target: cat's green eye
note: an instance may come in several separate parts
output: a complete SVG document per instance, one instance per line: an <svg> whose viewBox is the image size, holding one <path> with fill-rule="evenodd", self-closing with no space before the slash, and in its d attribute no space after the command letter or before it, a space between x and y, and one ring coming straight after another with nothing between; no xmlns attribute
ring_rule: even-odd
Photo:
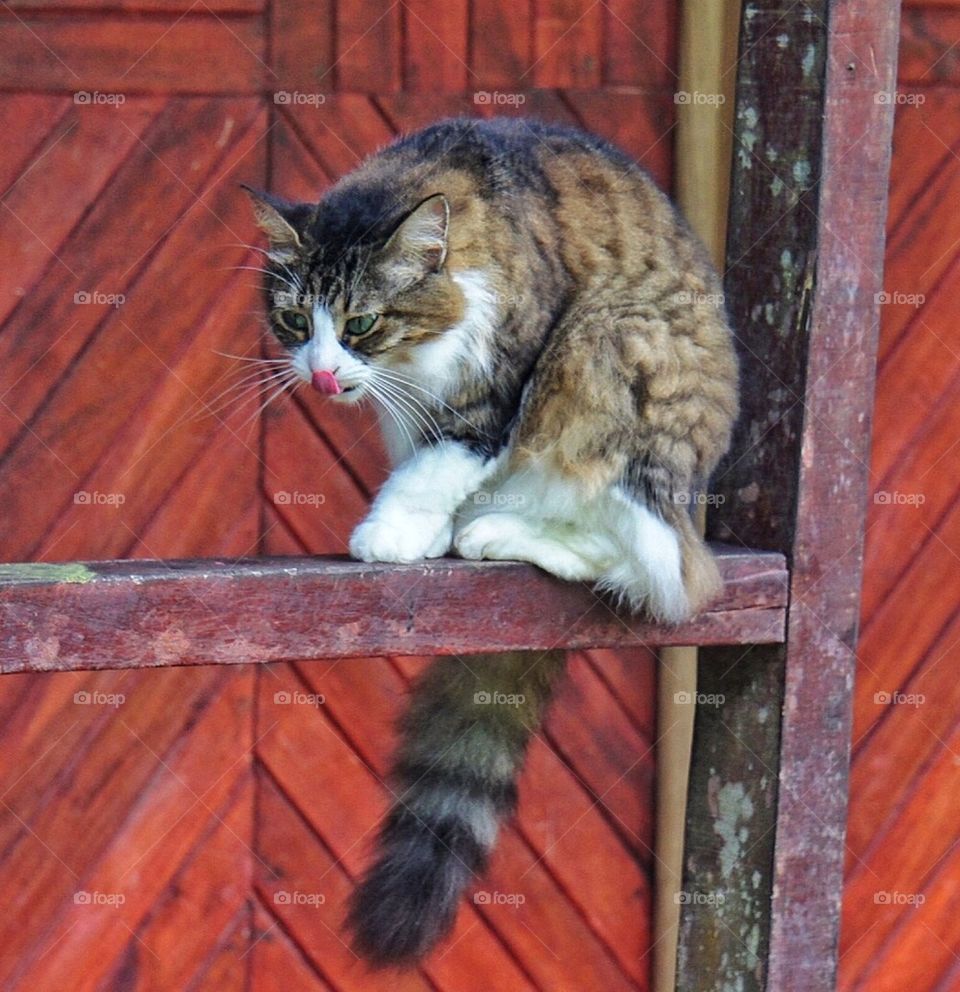
<svg viewBox="0 0 960 992"><path fill-rule="evenodd" d="M372 330L378 319L379 314L366 314L349 318L346 322L344 326L345 333L353 337L360 337L366 335Z"/></svg>
<svg viewBox="0 0 960 992"><path fill-rule="evenodd" d="M300 338L304 338L309 330L309 320L303 313L293 310L283 310L278 313L277 318L282 327Z"/></svg>

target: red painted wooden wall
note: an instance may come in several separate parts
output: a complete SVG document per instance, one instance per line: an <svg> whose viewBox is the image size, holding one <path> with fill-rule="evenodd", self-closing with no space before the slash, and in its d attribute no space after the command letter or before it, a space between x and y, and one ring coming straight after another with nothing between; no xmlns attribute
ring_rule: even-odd
<svg viewBox="0 0 960 992"><path fill-rule="evenodd" d="M960 987L960 665L960 434L960 212L960 1L909 2L903 8L899 91L891 182L885 286L871 471L875 497L867 517L866 568L859 649L841 953L841 988L846 992L956 992Z"/></svg>
<svg viewBox="0 0 960 992"><path fill-rule="evenodd" d="M669 0L509 3L497 0L308 3L255 0L79 0L65 8L44 0L12 0L0 14L2 244L0 281L0 555L6 561L339 552L383 473L383 457L369 415L334 416L313 396L286 397L258 417L255 404L221 413L219 395L242 367L217 353L260 354L257 284L252 226L239 180L309 198L400 130L452 113L520 112L581 123L614 138L669 184L675 59L674 6ZM0 988L7 990L474 989L615 990L648 989L652 844L653 665L641 648L628 656L597 652L573 657L570 681L529 757L519 818L505 833L480 899L464 907L453 942L409 975L371 975L344 945L340 927L346 895L369 855L372 831L385 806L392 725L422 659L404 658L215 669L9 677L0 682Z"/></svg>

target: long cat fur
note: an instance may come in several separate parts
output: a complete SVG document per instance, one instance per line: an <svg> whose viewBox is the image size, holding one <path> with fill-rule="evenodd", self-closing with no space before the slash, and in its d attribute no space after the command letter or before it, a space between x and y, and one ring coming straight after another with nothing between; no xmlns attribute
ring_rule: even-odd
<svg viewBox="0 0 960 992"><path fill-rule="evenodd" d="M394 471L351 538L351 553L362 560L408 561L445 554L530 561L565 579L591 581L626 607L667 623L681 621L707 604L720 587L716 566L692 523L690 511L727 446L738 403L737 362L720 286L703 249L669 202L640 167L603 140L576 130L523 119L458 119L437 123L378 152L334 185L317 204L293 203L254 193L256 217L269 238L266 308L299 376L334 373L344 401L377 400ZM359 951L377 964L407 963L422 956L450 930L462 891L486 863L501 821L515 806L515 776L563 662L561 653L515 654L436 663L414 692L395 769L399 797L381 829L379 858L355 894L350 919ZM349 318L378 314L370 334L352 338L344 329ZM521 706L479 702L498 693L525 701ZM307 317L308 331L290 330L290 309Z"/></svg>

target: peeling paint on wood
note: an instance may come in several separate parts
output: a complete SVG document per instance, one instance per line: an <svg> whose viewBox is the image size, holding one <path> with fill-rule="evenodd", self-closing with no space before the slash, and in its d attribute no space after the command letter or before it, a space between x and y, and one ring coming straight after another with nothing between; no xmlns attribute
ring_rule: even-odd
<svg viewBox="0 0 960 992"><path fill-rule="evenodd" d="M567 648L703 643L777 642L784 637L787 574L783 556L717 547L717 559L726 587L717 602L700 616L677 627L658 627L639 618L620 615L584 585L563 582L531 566L514 563L479 563L448 559L413 565L373 565L340 559L282 558L229 562L205 561L121 561L21 569L8 566L7 581L0 586L0 671L61 670L251 663L294 658L360 657L384 654L456 654L557 647L558 630Z"/></svg>
<svg viewBox="0 0 960 992"><path fill-rule="evenodd" d="M96 573L85 564L76 562L63 564L45 563L31 563L0 564L0 588L6 585L22 585L28 583L85 583L96 579Z"/></svg>
<svg viewBox="0 0 960 992"><path fill-rule="evenodd" d="M716 486L727 498L710 516L711 535L784 551L792 560L787 644L779 647L708 648L700 652L698 693L726 699L722 707L698 707L690 783L683 889L724 896L710 905L683 904L676 988L689 992L823 991L834 984L843 847L850 700L864 507L876 320L891 114L869 95L893 87L897 4L848 0L838 4L747 3L743 9L727 281L727 302L743 348L744 407L728 463L718 469ZM853 52L861 73L846 70Z"/></svg>

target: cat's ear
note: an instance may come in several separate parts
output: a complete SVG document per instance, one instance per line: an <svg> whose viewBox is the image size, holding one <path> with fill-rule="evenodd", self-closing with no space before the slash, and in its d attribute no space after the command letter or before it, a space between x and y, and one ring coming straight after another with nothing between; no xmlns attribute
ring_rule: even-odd
<svg viewBox="0 0 960 992"><path fill-rule="evenodd" d="M423 200L412 210L393 232L383 249L384 263L391 268L396 276L404 281L416 281L441 269L447 255L450 208L445 196L439 192Z"/></svg>
<svg viewBox="0 0 960 992"><path fill-rule="evenodd" d="M267 193L242 185L242 187L250 197L256 221L261 230L267 235L272 248L281 251L293 251L303 247L303 239L305 230L314 209L310 204L291 203Z"/></svg>

